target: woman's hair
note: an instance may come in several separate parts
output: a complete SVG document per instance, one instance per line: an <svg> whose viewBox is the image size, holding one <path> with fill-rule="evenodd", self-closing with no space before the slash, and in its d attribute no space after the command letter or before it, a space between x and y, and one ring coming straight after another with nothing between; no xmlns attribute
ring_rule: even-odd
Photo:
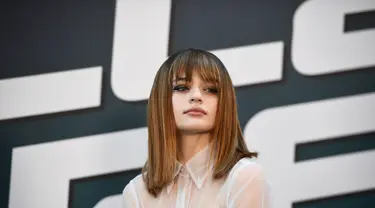
<svg viewBox="0 0 375 208"><path fill-rule="evenodd" d="M171 55L161 66L156 74L148 102L148 115L147 119L148 127L148 159L144 167L142 172L146 187L149 193L156 197L166 185L172 182L176 168L176 163L179 151L179 138L174 116L172 102L172 83L174 78L184 75L187 80L191 82L192 72L198 73L203 81L216 84L218 91L218 106L216 114L214 129L212 131L213 157L213 178L218 179L226 176L232 168L241 158L248 157L257 157L257 153L249 151L246 146L238 118L235 91L230 77L224 65L216 56L209 52L196 49L186 49Z"/></svg>

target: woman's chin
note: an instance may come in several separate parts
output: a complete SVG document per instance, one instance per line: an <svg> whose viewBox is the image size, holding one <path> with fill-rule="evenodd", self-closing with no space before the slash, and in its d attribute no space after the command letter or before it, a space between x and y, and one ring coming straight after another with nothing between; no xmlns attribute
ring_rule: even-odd
<svg viewBox="0 0 375 208"><path fill-rule="evenodd" d="M191 126L189 127L181 128L180 131L181 132L185 134L198 134L210 132L211 128L205 128L201 126Z"/></svg>

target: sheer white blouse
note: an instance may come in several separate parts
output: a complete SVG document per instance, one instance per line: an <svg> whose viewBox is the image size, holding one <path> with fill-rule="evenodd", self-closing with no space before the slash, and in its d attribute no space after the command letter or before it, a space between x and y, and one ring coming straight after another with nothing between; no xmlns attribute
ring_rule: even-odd
<svg viewBox="0 0 375 208"><path fill-rule="evenodd" d="M192 157L184 166L180 164L175 174L174 181L168 186L164 188L159 196L155 198L148 193L141 175L137 176L126 185L123 191L123 208L140 208L159 207L168 208L172 207L177 208L199 207L208 208L212 207L239 208L271 208L269 187L265 178L263 170L261 166L248 158L241 159L232 169L227 177L222 179L216 180L212 179L212 166L209 166L210 147L209 145Z"/></svg>

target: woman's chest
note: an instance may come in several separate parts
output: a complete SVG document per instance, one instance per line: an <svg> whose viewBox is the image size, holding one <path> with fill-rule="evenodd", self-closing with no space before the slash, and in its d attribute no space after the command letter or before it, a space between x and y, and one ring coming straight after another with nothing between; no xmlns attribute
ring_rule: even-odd
<svg viewBox="0 0 375 208"><path fill-rule="evenodd" d="M227 185L224 180L206 180L201 187L197 186L193 181L186 182L186 181L174 183L170 190L164 190L158 198L154 198L150 200L145 200L146 203L142 203L144 207L158 207L183 208L200 207L209 208L213 208L226 207L227 201L229 194L227 189Z"/></svg>

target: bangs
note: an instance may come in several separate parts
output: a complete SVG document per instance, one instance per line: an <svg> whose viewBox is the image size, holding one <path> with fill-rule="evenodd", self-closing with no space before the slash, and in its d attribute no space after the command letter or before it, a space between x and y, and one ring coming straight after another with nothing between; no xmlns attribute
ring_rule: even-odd
<svg viewBox="0 0 375 208"><path fill-rule="evenodd" d="M170 69L169 79L170 83L181 78L185 79L187 82L191 82L193 71L198 74L203 81L214 84L217 86L221 84L220 69L221 65L219 61L211 54L204 51L187 51L183 53L176 57L176 58L173 62Z"/></svg>

